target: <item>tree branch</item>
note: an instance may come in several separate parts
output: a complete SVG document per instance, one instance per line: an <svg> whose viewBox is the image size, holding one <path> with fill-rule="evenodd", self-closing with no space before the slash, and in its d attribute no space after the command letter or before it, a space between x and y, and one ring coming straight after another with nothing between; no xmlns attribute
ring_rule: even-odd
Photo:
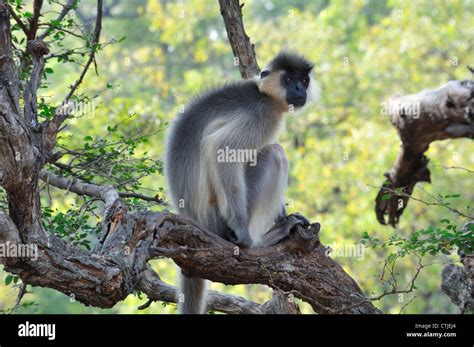
<svg viewBox="0 0 474 347"><path fill-rule="evenodd" d="M15 21L22 30L24 34L28 37L29 33L29 29L28 28L18 16L10 5L8 5L8 9L10 14Z"/></svg>
<svg viewBox="0 0 474 347"><path fill-rule="evenodd" d="M5 269L20 276L24 283L53 288L74 297L85 304L103 307L111 307L136 289L149 293L163 290L150 275L147 262L158 256L171 257L187 274L228 284L260 283L293 295L311 304L317 313L332 313L349 306L348 313L380 313L370 302L360 303L365 297L357 285L340 266L325 254L325 249L318 241L319 225L312 225L310 230L297 229L292 239L271 247L255 249L237 249L235 245L207 231L201 229L191 221L173 214L165 213L142 212L128 213L120 199L116 199L106 211L99 242L92 253L72 246L50 234L47 239L36 239L39 250L36 261L22 258L19 263L10 264L4 261ZM255 305L233 297L227 310L238 311L259 311ZM11 235L4 227L12 225L7 214L0 213L0 235ZM229 302L228 297L214 296L213 309L223 309ZM172 294L168 287L162 297L169 302Z"/></svg>
<svg viewBox="0 0 474 347"><path fill-rule="evenodd" d="M283 301L276 297L278 292L275 290L271 300L263 304L259 304L245 299L241 297L222 293L211 290L207 292L207 310L216 311L231 314L270 314L281 313L283 310L277 306ZM161 281L158 275L149 266L141 275L137 288L148 296L150 300L144 305L149 305L150 302L157 301L161 301L171 303L176 303L177 293L176 288Z"/></svg>
<svg viewBox="0 0 474 347"><path fill-rule="evenodd" d="M81 84L90 66L95 60L95 56L99 42L102 26L103 0L97 0L97 12L94 33L90 45L91 45L88 59L75 83L71 86L69 91L63 101L63 105L67 104L78 88ZM48 153L53 149L56 142L56 135L62 124L70 115L66 112L60 112L55 115L51 121L45 121L44 143Z"/></svg>
<svg viewBox="0 0 474 347"><path fill-rule="evenodd" d="M51 185L64 190L69 191L81 196L86 196L95 197L103 200L107 197L104 191L104 186L97 185L81 181L77 179L70 179L56 175L50 172L42 170L39 175L40 179ZM157 196L151 197L132 192L117 192L118 196L124 198L135 198L150 202L161 204L165 202ZM112 202L116 199L115 195L108 199ZM105 188L109 190L113 187L109 186Z"/></svg>
<svg viewBox="0 0 474 347"><path fill-rule="evenodd" d="M339 265L326 255L326 250L319 242L318 232L320 226L314 223L309 230L305 230L298 226L292 239L271 247L243 250L237 250L235 245L209 232L204 232L190 223L175 215L168 214L158 217L156 224L161 227L157 230L159 246L165 250L164 255L173 259L188 276L195 276L226 284L241 284L260 283L293 295L309 303L317 313L330 313L359 302L365 298L357 285L342 269ZM371 303L365 303L347 312L351 313L378 313Z"/></svg>
<svg viewBox="0 0 474 347"><path fill-rule="evenodd" d="M207 310L216 311L231 314L259 314L266 313L266 306L258 304L240 297L221 293L210 290L207 295ZM163 282L155 272L149 266L141 275L136 289L141 291L146 294L151 301L159 301L171 303L177 303L177 292L176 288Z"/></svg>
<svg viewBox="0 0 474 347"><path fill-rule="evenodd" d="M76 5L77 1L78 0L68 0L67 4L64 5L61 11L58 16L55 20L54 22L58 23L62 21L69 11ZM38 39L43 40L50 34L51 25L38 36Z"/></svg>
<svg viewBox="0 0 474 347"><path fill-rule="evenodd" d="M0 86L2 94L0 97L2 97L0 111L6 113L5 109L7 105L13 106L13 111L19 112L18 111L19 96L18 89L19 80L14 72L13 62L12 47L9 11L9 7L5 0L0 0L0 77Z"/></svg>
<svg viewBox="0 0 474 347"><path fill-rule="evenodd" d="M103 186L87 183L82 182L75 179L71 180L68 179L43 170L39 173L39 178L48 183L52 185L61 189L73 192L81 196L86 196L95 197L100 199L104 201L107 205L111 205L118 199L119 195L112 186Z"/></svg>
<svg viewBox="0 0 474 347"><path fill-rule="evenodd" d="M393 97L384 105L384 109L390 118L391 122L398 132L402 142L401 149L393 166L385 175L387 179L377 195L375 208L378 221L382 224L386 224L385 215L388 215L388 224L396 226L408 202L408 198L412 193L415 186L418 182L430 182L430 173L428 167L429 160L424 154L428 149L431 142L438 140L453 139L465 137L474 138L474 81L470 80L451 81L436 90L425 90L417 94ZM405 194L395 194L391 191L398 190Z"/></svg>
<svg viewBox="0 0 474 347"><path fill-rule="evenodd" d="M33 40L35 39L38 28L39 16L40 18L41 13L41 9L43 4L43 0L34 0L33 11L33 15L30 20L30 24L27 37L28 40Z"/></svg>
<svg viewBox="0 0 474 347"><path fill-rule="evenodd" d="M29 136L29 130L20 114L19 101L19 78L15 71L12 50L10 20L8 6L5 0L0 0L0 159L0 182L6 190L11 192L18 191L19 181L25 178L24 169L28 164L28 160L34 156L32 152L31 139Z"/></svg>
<svg viewBox="0 0 474 347"><path fill-rule="evenodd" d="M71 87L69 92L65 98L64 103L67 103L75 92L76 90L82 82L90 66L95 59L95 55L100 38L100 35L102 27L102 16L103 0L98 0L96 21L95 26L93 37L91 43L91 49L88 60L85 65L79 77L76 81Z"/></svg>
<svg viewBox="0 0 474 347"><path fill-rule="evenodd" d="M26 54L32 56L33 66L30 78L26 86L24 96L24 113L27 123L30 127L34 128L38 125L37 104L37 91L40 86L43 71L45 63L44 60L44 55L48 54L49 50L46 44L40 40L32 40L28 42L27 47Z"/></svg>
<svg viewBox="0 0 474 347"><path fill-rule="evenodd" d="M260 73L260 70L256 58L254 47L245 31L242 18L242 8L244 5L240 5L238 0L219 0L219 2L229 42L231 46L234 55L238 60L240 72L243 78L248 79Z"/></svg>

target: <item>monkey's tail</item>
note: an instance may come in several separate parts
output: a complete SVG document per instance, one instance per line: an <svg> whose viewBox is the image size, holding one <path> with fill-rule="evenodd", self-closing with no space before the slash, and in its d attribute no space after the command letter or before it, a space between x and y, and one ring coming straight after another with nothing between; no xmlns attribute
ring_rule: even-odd
<svg viewBox="0 0 474 347"><path fill-rule="evenodd" d="M206 285L206 280L198 278L189 278L185 276L179 270L179 280L180 284L179 289L178 303L178 307L179 313L184 314L200 314L204 313L205 307Z"/></svg>

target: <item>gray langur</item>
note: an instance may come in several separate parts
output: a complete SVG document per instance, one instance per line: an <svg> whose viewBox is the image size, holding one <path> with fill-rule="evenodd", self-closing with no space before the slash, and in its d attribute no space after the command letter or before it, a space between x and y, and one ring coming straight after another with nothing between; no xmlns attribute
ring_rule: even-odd
<svg viewBox="0 0 474 347"><path fill-rule="evenodd" d="M314 65L300 55L288 52L280 52L259 75L253 79L225 85L207 92L195 98L173 122L167 136L164 164L169 193L175 211L194 220L198 225L227 239L242 247L255 247L272 245L289 235L291 225L285 225L286 214L284 200L288 176L288 160L282 147L274 142L284 120L283 113L303 107L309 101L315 101L318 96L318 88L311 72ZM185 277L181 272L179 309L180 313L203 313L205 308L205 279ZM304 217L297 215L300 224L309 225Z"/></svg>

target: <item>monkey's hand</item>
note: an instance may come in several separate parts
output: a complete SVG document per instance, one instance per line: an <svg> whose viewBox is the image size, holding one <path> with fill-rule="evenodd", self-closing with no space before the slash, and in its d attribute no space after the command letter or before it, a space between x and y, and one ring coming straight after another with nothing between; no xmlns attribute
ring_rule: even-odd
<svg viewBox="0 0 474 347"><path fill-rule="evenodd" d="M297 212L282 218L287 218L291 216L293 216L297 218L301 223L297 223L300 225L304 227L305 228L309 227L311 223L302 215L299 213Z"/></svg>
<svg viewBox="0 0 474 347"><path fill-rule="evenodd" d="M308 228L310 225L309 221L304 217L298 213L294 213L287 216L282 217L276 222L274 226L265 233L262 238L264 245L269 246L273 245L284 239L290 235L293 229L296 225L300 225L305 228Z"/></svg>
<svg viewBox="0 0 474 347"><path fill-rule="evenodd" d="M230 241L241 247L248 248L252 245L252 240L250 235L247 229L243 228L236 229L236 230L229 228L228 229L227 236L226 238Z"/></svg>

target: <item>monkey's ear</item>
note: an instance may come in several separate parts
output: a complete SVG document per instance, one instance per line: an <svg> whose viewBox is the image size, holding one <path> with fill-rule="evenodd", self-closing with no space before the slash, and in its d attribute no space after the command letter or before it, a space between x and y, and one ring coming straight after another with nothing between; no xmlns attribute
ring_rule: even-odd
<svg viewBox="0 0 474 347"><path fill-rule="evenodd" d="M263 78L267 76L268 74L269 76L270 71L266 70L264 70L263 72L262 70L260 77Z"/></svg>

